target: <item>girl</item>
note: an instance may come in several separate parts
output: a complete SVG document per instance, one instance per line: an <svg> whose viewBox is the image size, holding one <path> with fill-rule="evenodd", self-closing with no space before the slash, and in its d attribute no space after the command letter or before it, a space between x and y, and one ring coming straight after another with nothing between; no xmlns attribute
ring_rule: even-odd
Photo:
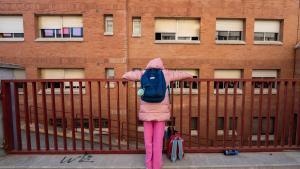
<svg viewBox="0 0 300 169"><path fill-rule="evenodd" d="M166 90L165 98L162 102L158 103L152 103L144 102L142 99L140 103L139 119L144 122L144 140L146 152L145 160L145 164L147 169L159 169L162 165L162 154L163 140L165 125L165 121L168 121L170 118L170 105L169 101L168 90ZM180 80L188 78L192 78L192 75L184 72L174 71L164 69L163 63L160 58L156 58L151 60L146 67L146 69L162 69L166 83L167 85L172 81ZM136 71L130 71L123 75L124 79L135 81L136 80L140 80L142 75L145 71L134 70Z"/></svg>

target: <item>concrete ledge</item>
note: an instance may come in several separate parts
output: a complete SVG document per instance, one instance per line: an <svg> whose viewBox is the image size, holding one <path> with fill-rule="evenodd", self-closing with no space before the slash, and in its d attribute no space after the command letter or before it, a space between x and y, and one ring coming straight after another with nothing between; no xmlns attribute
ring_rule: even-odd
<svg viewBox="0 0 300 169"><path fill-rule="evenodd" d="M68 169L74 168L97 169L105 169L118 168L123 169L136 168L134 169L144 168L144 154L109 154L103 155L10 155L0 158L0 169L36 169L40 168L47 169L63 168ZM220 153L208 153L186 154L184 160L173 163L164 155L164 164L163 168L171 169L176 168L198 168L202 169L206 168L229 169L235 168L244 169L261 169L265 168L280 169L296 169L300 168L300 152L278 152L274 153L242 153L236 156L225 156Z"/></svg>

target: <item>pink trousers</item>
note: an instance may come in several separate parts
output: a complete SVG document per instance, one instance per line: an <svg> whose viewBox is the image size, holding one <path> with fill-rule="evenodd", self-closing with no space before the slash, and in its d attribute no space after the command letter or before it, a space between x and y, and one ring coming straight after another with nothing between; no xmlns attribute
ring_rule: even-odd
<svg viewBox="0 0 300 169"><path fill-rule="evenodd" d="M144 124L144 140L146 152L145 160L145 164L147 168L148 169L160 169L163 163L162 162L162 157L163 139L164 135L165 123L164 121L145 121Z"/></svg>

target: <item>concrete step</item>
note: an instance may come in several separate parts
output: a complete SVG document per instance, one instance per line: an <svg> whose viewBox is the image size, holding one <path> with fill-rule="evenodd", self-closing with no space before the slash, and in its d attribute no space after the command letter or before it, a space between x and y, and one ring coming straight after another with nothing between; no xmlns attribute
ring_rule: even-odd
<svg viewBox="0 0 300 169"><path fill-rule="evenodd" d="M97 155L91 154L93 155L11 155L0 157L0 168L3 169L54 169L58 168L71 169L109 169L113 168L120 169L137 169L144 168L144 154L105 154ZM225 156L219 153L203 153L185 154L185 158L183 160L172 163L164 154L163 158L164 164L163 168L170 169L186 168L213 169L233 169L231 168L241 169L300 169L300 152L282 152L266 153L262 152L260 153L242 153L236 156Z"/></svg>

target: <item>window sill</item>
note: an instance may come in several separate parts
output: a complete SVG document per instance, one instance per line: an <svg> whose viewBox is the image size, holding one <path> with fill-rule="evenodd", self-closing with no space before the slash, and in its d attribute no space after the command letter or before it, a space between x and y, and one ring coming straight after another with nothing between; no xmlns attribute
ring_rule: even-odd
<svg viewBox="0 0 300 169"><path fill-rule="evenodd" d="M73 89L73 94L75 95L79 95L80 94L79 89ZM61 94L60 91L60 89L54 89L54 94L57 95ZM65 89L64 91L64 95L65 94L69 95L70 94L70 90L69 89ZM51 89L46 89L45 92L45 94L50 95L51 93ZM86 93L85 89L82 89L82 94L86 94ZM42 91L40 90L39 89L38 94L42 94Z"/></svg>
<svg viewBox="0 0 300 169"><path fill-rule="evenodd" d="M104 32L104 35L107 36L112 36L114 34L111 32Z"/></svg>
<svg viewBox="0 0 300 169"><path fill-rule="evenodd" d="M254 41L254 44L257 45L282 45L284 44L280 41Z"/></svg>
<svg viewBox="0 0 300 169"><path fill-rule="evenodd" d="M140 35L132 35L133 38L140 38L142 36Z"/></svg>
<svg viewBox="0 0 300 169"><path fill-rule="evenodd" d="M241 41L229 40L216 40L216 42L215 40L216 44L225 45L244 45L247 43L245 41Z"/></svg>
<svg viewBox="0 0 300 169"><path fill-rule="evenodd" d="M188 95L189 93L189 88L183 88L182 93L184 95ZM173 89L174 95L180 95L180 89L179 88L177 89ZM192 89L191 95L192 94L193 95L198 94L198 89ZM170 94L172 94L172 89L170 89Z"/></svg>
<svg viewBox="0 0 300 169"><path fill-rule="evenodd" d="M228 88L227 93L228 94L233 95L234 93L234 89L232 88ZM221 95L225 95L225 89L219 89L219 94ZM236 94L243 94L242 89L238 89L237 87L236 92ZM214 94L216 94L216 89L214 89Z"/></svg>
<svg viewBox="0 0 300 169"><path fill-rule="evenodd" d="M260 93L260 88L255 88L254 90L254 94L255 94L259 95ZM270 94L268 93L269 89L265 88L262 90L262 94ZM271 89L271 94L277 94L277 89Z"/></svg>
<svg viewBox="0 0 300 169"><path fill-rule="evenodd" d="M200 41L192 41L178 40L155 40L155 43L158 44L200 44Z"/></svg>
<svg viewBox="0 0 300 169"><path fill-rule="evenodd" d="M59 41L57 42L79 42L83 41L83 38L38 38L34 41L41 42L47 42L51 41L55 42Z"/></svg>
<svg viewBox="0 0 300 169"><path fill-rule="evenodd" d="M251 138L252 141L257 141L258 139L258 135L252 135ZM265 134L261 134L260 139L262 141L266 141L266 135ZM269 134L269 141L274 141L274 134Z"/></svg>
<svg viewBox="0 0 300 169"><path fill-rule="evenodd" d="M217 136L224 136L224 130L217 130ZM232 136L233 135L233 131L231 130L227 130L227 136ZM237 137L237 132L235 129L234 133Z"/></svg>
<svg viewBox="0 0 300 169"><path fill-rule="evenodd" d="M23 42L24 40L24 38L0 38L0 42Z"/></svg>

